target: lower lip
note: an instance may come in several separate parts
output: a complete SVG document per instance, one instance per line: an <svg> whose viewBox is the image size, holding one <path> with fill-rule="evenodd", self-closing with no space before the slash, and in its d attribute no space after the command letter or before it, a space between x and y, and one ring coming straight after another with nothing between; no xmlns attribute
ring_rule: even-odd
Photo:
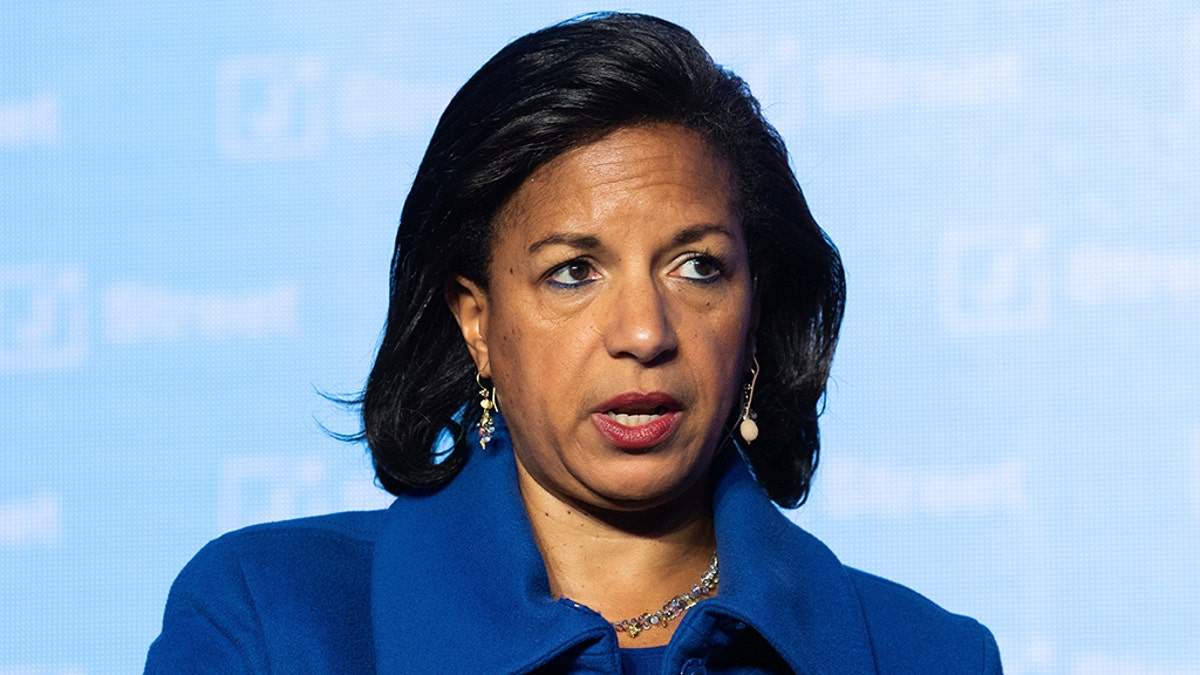
<svg viewBox="0 0 1200 675"><path fill-rule="evenodd" d="M591 417L592 423L607 440L618 447L626 449L642 449L657 445L666 439L675 430L680 414L679 410L662 414L657 418L643 425L637 426L625 426L603 413L593 413Z"/></svg>

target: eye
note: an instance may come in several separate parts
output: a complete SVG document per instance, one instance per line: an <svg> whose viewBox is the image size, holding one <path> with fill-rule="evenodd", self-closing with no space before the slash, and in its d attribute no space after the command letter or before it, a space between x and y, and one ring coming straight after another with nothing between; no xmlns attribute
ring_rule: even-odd
<svg viewBox="0 0 1200 675"><path fill-rule="evenodd" d="M596 279L597 275L591 264L584 260L576 259L567 262L551 270L548 280L551 285L562 288L576 288L587 284Z"/></svg>
<svg viewBox="0 0 1200 675"><path fill-rule="evenodd" d="M681 263L677 269L677 274L682 278L694 281L705 282L714 281L721 276L721 264L719 259L714 256L705 254L699 254L690 257Z"/></svg>

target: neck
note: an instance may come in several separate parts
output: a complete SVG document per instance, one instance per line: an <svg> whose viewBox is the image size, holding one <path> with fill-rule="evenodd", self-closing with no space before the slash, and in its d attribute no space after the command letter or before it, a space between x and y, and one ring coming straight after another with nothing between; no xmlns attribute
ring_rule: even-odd
<svg viewBox="0 0 1200 675"><path fill-rule="evenodd" d="M672 598L690 589L707 569L716 546L707 477L678 499L649 509L630 511L596 509L562 499L542 488L518 463L519 485L536 541L546 566L551 592L557 598L565 597L588 606L612 622L656 611ZM643 632L635 639L618 632L621 647L647 647L665 644L673 633L674 625Z"/></svg>

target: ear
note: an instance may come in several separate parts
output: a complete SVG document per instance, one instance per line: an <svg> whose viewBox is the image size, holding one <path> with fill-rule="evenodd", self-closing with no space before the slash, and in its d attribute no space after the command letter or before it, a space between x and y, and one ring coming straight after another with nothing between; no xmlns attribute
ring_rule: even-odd
<svg viewBox="0 0 1200 675"><path fill-rule="evenodd" d="M487 334L489 303L487 293L472 281L459 275L446 284L445 299L460 329L464 340L479 373L484 377L491 378L489 354L487 344Z"/></svg>

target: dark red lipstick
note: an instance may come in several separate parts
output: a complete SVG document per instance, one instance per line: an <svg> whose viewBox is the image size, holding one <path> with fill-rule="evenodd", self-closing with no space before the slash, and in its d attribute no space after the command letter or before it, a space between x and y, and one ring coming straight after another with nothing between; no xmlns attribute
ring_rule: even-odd
<svg viewBox="0 0 1200 675"><path fill-rule="evenodd" d="M592 423L608 441L619 447L627 449L642 449L660 444L675 430L683 407L678 400L668 394L660 392L639 393L629 392L614 397L598 405L591 416Z"/></svg>

